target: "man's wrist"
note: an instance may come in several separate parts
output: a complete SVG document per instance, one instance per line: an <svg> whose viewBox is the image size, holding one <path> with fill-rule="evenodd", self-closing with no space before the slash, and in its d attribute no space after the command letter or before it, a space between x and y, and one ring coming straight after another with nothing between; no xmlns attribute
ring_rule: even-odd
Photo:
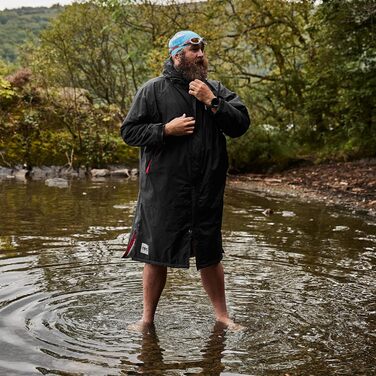
<svg viewBox="0 0 376 376"><path fill-rule="evenodd" d="M210 97L205 104L207 106L205 107L211 108L211 103L214 98L216 98L214 95Z"/></svg>
<svg viewBox="0 0 376 376"><path fill-rule="evenodd" d="M211 100L209 105L208 106L209 108L213 110L217 110L219 107L220 103L220 99L217 97L213 97Z"/></svg>
<svg viewBox="0 0 376 376"><path fill-rule="evenodd" d="M168 124L169 123L163 125L163 135L165 136L169 136L170 133L169 132Z"/></svg>

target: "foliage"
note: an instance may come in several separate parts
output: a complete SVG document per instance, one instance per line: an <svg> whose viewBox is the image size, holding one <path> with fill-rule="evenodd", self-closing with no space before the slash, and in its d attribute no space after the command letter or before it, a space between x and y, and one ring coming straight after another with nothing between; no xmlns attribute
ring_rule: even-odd
<svg viewBox="0 0 376 376"><path fill-rule="evenodd" d="M349 1L330 0L323 3L314 16L311 23L315 31L315 39L312 44L313 56L307 67L307 89L305 93L305 103L304 110L308 123L312 125L312 136L314 141L321 150L320 154L332 157L354 158L365 156L374 156L376 152L376 130L375 126L376 110L376 99L375 95L376 81L376 41L375 36L376 4L371 0Z"/></svg>
<svg viewBox="0 0 376 376"><path fill-rule="evenodd" d="M137 151L127 147L120 140L116 114L118 110L115 105L110 106L91 103L82 90L61 89L51 88L47 91L37 85L30 76L28 80L19 80L26 72L21 70L8 79L13 78L13 85L7 80L0 77L0 83L4 83L0 90L0 120L0 150L2 161L8 165L25 164L29 166L58 164L62 165L67 164L73 167L85 166L96 167L102 167L110 163L134 162L137 158ZM4 99L9 99L5 106ZM14 86L15 81L19 86Z"/></svg>
<svg viewBox="0 0 376 376"><path fill-rule="evenodd" d="M118 133L119 122L124 117L139 86L149 78L159 75L167 55L167 41L179 29L194 29L208 40L206 50L210 63L210 77L219 80L240 95L250 110L253 126L243 138L229 141L229 154L232 169L237 171L267 169L273 166L281 168L302 159L314 160L359 158L376 155L375 99L376 77L375 5L373 0L324 0L318 3L312 0L289 1L281 0L212 0L192 3L127 0L93 0L66 7L41 34L39 43L24 44L21 62L33 71L32 83L22 83L20 73L11 75L9 66L0 64L1 140L11 139L19 149L8 147L10 160L27 160L39 164L50 149L51 158L64 159L73 164L99 165L121 161L137 152L123 145ZM0 147L5 148L6 144L3 140ZM52 146L59 139L58 146Z"/></svg>
<svg viewBox="0 0 376 376"><path fill-rule="evenodd" d="M242 137L237 140L228 139L228 145L229 159L232 172L236 172L250 170L257 172L267 171L271 169L276 169L280 170L288 167L299 160L299 147L293 135L286 130L282 130L278 127L255 125Z"/></svg>
<svg viewBox="0 0 376 376"><path fill-rule="evenodd" d="M65 9L58 4L50 8L40 7L25 7L14 9L0 11L0 38L1 42L0 47L0 58L8 62L16 62L20 52L20 46L29 39L37 40L41 30L45 29L49 24L50 21Z"/></svg>
<svg viewBox="0 0 376 376"><path fill-rule="evenodd" d="M42 85L46 87L50 85L62 87L82 88L89 91L95 100L108 104L116 104L124 115L131 102L133 94L145 79L145 60L148 49L146 43L126 25L114 22L113 15L105 7L101 11L91 4L81 4L75 3L51 23L51 28L42 32L40 46L30 51L31 56L25 55L24 60L27 65L31 66Z"/></svg>
<svg viewBox="0 0 376 376"><path fill-rule="evenodd" d="M1 77L0 78L0 106L5 108L7 106L11 103L13 99L17 97L17 93L12 89L10 82Z"/></svg>

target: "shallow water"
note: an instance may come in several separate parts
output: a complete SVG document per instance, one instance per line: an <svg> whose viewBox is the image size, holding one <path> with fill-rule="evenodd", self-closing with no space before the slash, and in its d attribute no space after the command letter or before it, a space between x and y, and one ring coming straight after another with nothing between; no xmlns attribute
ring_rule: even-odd
<svg viewBox="0 0 376 376"><path fill-rule="evenodd" d="M201 287L199 276L193 265L189 270L170 270L167 284L159 306L155 332L144 335L127 331L127 325L137 320L142 307L141 264L120 258L130 228L137 192L137 181L105 180L92 182L74 181L65 189L46 186L43 182L1 182L0 190L0 375L286 375L375 375L376 304L375 299L376 223L369 218L356 216L322 205L268 197L227 189L223 229L228 306L233 318L246 327L246 331L234 333L216 327L208 300ZM263 210L271 208L275 213L265 217Z"/></svg>

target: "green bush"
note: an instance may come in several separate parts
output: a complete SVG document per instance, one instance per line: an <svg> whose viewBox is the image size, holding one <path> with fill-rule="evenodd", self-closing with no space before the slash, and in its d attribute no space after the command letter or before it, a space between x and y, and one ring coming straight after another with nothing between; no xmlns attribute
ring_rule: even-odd
<svg viewBox="0 0 376 376"><path fill-rule="evenodd" d="M127 164L132 166L136 164L138 159L138 149L127 146L121 138L119 130L120 122L118 118L119 109L115 105L99 104L94 104L86 96L86 92L81 90L45 90L37 86L29 71L21 69L5 79L0 75L0 150L2 163L9 165L26 164L30 166L51 165L63 165L68 164L74 167L84 166L89 167L103 167L110 164Z"/></svg>
<svg viewBox="0 0 376 376"><path fill-rule="evenodd" d="M245 135L238 139L228 139L228 148L230 167L230 171L237 172L251 171L258 172L266 171L271 168L276 169L281 169L285 168L291 163L299 158L298 153L299 149L292 131L283 131L275 127L264 125L256 125L251 127Z"/></svg>

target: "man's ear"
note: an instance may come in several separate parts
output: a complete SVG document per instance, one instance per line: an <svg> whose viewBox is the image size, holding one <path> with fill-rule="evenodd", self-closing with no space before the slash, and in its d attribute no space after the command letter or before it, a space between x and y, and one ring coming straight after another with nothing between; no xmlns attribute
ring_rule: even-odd
<svg viewBox="0 0 376 376"><path fill-rule="evenodd" d="M181 54L180 52L178 53L173 56L172 57L172 58L174 65L179 65L181 58Z"/></svg>

